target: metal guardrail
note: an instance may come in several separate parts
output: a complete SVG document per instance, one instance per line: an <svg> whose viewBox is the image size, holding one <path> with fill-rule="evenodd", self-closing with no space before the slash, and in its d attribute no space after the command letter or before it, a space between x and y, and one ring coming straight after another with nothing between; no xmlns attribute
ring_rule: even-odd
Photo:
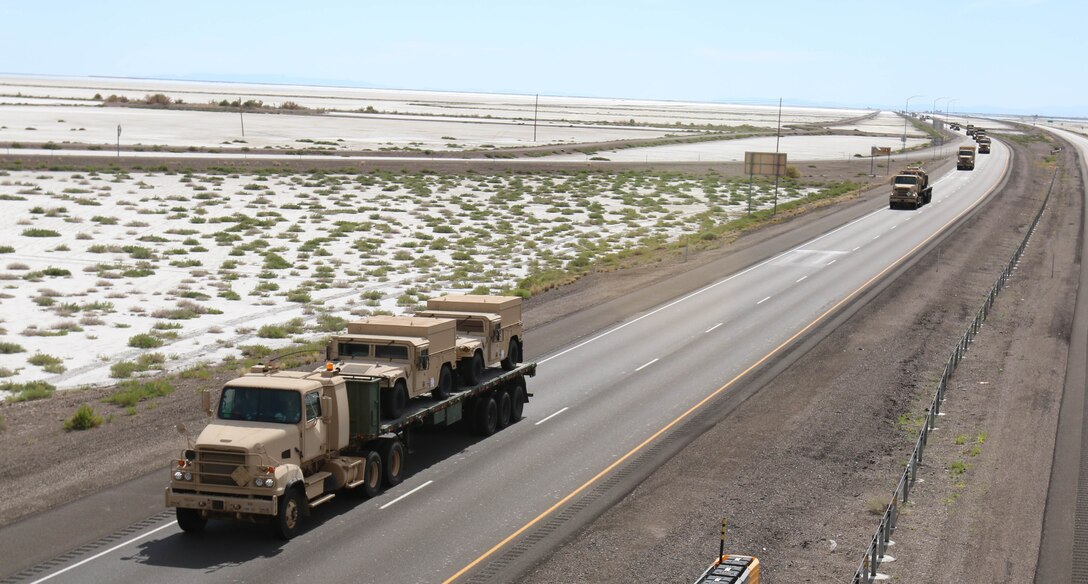
<svg viewBox="0 0 1088 584"><path fill-rule="evenodd" d="M915 483L930 431L934 429L949 381L980 329L992 308L998 295L1002 291L1024 252L1047 206L1058 172L1056 168L1046 195L1023 240L993 286L971 324L947 359L943 374L937 384L935 393L928 409L928 413L910 458L874 535L852 579L852 584L869 584L877 579L879 565L886 556L886 552L896 525L899 512L898 505L907 503L910 491Z"/></svg>

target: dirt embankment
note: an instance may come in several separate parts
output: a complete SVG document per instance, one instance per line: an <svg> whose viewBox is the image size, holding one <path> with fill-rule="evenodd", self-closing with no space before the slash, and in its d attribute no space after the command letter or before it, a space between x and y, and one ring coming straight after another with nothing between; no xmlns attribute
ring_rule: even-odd
<svg viewBox="0 0 1088 584"><path fill-rule="evenodd" d="M847 582L857 567L905 463L945 360L1021 239L1051 180L1051 169L1042 162L1050 146L1018 147L1011 182L958 230L925 257L723 421L702 436L522 578L522 582L691 581L716 555L720 517L729 518L728 549L762 557L765 580L777 582ZM1083 184L1068 149L1060 156L1067 175L1056 184L1050 207L1016 273L956 375L943 409L940 428L931 439L918 484L901 515L891 554L898 560L883 565L881 571L910 582L1030 582L1034 573L1048 478L1080 260L1077 253Z"/></svg>

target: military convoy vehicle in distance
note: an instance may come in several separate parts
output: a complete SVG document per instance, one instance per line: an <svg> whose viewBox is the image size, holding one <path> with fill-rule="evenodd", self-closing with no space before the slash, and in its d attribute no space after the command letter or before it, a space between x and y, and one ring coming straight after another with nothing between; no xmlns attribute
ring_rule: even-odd
<svg viewBox="0 0 1088 584"><path fill-rule="evenodd" d="M989 154L991 147L991 139L987 136L983 135L982 137L977 140L978 144L978 154Z"/></svg>
<svg viewBox="0 0 1088 584"><path fill-rule="evenodd" d="M959 147L957 158L957 170L973 170L975 165L975 160L976 146L972 145L963 145Z"/></svg>
<svg viewBox="0 0 1088 584"><path fill-rule="evenodd" d="M932 195L932 188L929 184L927 173L919 167L908 167L899 172L892 180L892 190L889 200L890 209L905 208L917 209L931 201Z"/></svg>
<svg viewBox="0 0 1088 584"><path fill-rule="evenodd" d="M346 334L333 335L326 348L326 360L341 361L340 370L346 374L357 377L370 377L380 380L382 395L382 415L390 420L399 417L410 399L430 393L435 399L445 399L454 390L454 371L456 364L456 323L453 319L401 316L372 316L348 323Z"/></svg>
<svg viewBox="0 0 1088 584"><path fill-rule="evenodd" d="M296 534L309 511L343 493L371 498L404 479L410 429L425 426L446 427L465 422L479 435L488 436L521 419L523 408L531 394L526 391L526 378L535 375L536 364L523 365L508 371L489 369L480 383L439 400L413 400L402 416L383 422L378 414L389 395L383 388L383 378L351 375L331 362L314 372L282 371L271 365L258 365L223 386L213 413L210 390L201 392L202 407L212 420L174 463L165 492L165 505L175 508L178 526L190 535L203 531L209 518L271 523L275 534L287 540ZM371 348L383 345L371 340Z"/></svg>
<svg viewBox="0 0 1088 584"><path fill-rule="evenodd" d="M469 385L477 383L486 368L498 365L509 371L521 361L523 352L522 298L515 296L464 295L448 295L427 300L427 310L416 312L417 316L435 318L448 318L456 321L457 339L457 370L463 382Z"/></svg>

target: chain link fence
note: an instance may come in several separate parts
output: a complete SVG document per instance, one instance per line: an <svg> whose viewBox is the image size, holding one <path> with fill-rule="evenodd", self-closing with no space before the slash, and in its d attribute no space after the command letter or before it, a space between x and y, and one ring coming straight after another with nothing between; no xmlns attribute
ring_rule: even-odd
<svg viewBox="0 0 1088 584"><path fill-rule="evenodd" d="M900 504L906 504L917 477L930 432L936 427L936 423L949 381L978 333L991 310L999 293L1003 290L1025 250L1047 206L1058 173L1056 169L1042 203L1021 243L991 289L984 302L966 331L948 358L943 373L938 382L923 425L910 458L889 503L886 507L877 529L852 579L852 584L870 584L878 579L878 569L886 554L898 517Z"/></svg>

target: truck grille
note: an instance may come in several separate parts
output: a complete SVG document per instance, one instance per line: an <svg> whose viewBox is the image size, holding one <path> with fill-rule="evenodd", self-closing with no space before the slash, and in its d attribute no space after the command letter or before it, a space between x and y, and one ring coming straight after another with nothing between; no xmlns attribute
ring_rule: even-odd
<svg viewBox="0 0 1088 584"><path fill-rule="evenodd" d="M237 486L231 475L238 466L246 466L246 453L240 452L209 450L197 450L197 472L200 482L204 484Z"/></svg>

